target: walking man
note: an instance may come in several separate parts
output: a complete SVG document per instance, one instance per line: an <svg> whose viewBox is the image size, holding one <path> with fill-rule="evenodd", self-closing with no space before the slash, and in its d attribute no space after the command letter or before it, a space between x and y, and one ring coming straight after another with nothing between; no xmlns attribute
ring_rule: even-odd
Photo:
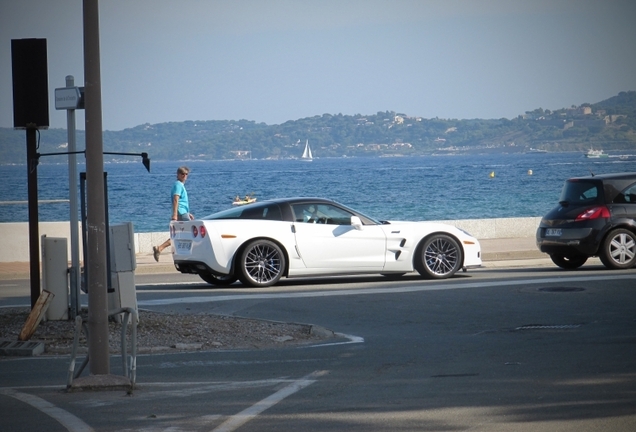
<svg viewBox="0 0 636 432"><path fill-rule="evenodd" d="M172 213L171 220L174 221L178 220L185 221L195 219L189 210L189 204L187 192L185 187L185 183L189 174L189 168L185 166L182 166L177 169L177 178L171 190L172 204ZM153 246L153 254L154 258L158 263L161 252L171 244L170 238L158 246Z"/></svg>

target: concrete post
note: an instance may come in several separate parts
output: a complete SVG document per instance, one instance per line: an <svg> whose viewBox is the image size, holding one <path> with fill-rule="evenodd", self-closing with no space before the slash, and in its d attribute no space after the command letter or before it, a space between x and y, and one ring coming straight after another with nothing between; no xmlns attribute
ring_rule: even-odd
<svg viewBox="0 0 636 432"><path fill-rule="evenodd" d="M86 150L87 200L87 232L88 238L87 265L89 308L88 314L90 373L94 375L106 375L110 373L109 360L107 292L107 267L106 262L107 248L106 241L105 204L103 172L103 148L101 98L100 48L99 37L99 13L98 0L83 0L84 65L85 81L85 116Z"/></svg>

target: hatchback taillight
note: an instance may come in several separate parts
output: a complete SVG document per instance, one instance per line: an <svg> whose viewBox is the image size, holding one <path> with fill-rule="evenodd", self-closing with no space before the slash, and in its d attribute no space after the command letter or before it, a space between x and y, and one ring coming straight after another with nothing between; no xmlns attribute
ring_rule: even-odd
<svg viewBox="0 0 636 432"><path fill-rule="evenodd" d="M597 206L599 207L594 207L586 210L577 216L575 220L576 221L592 220L600 218L609 218L610 214L609 209L605 206Z"/></svg>
<svg viewBox="0 0 636 432"><path fill-rule="evenodd" d="M206 229L204 225L203 224L200 228L200 234L202 238L205 238L206 234Z"/></svg>
<svg viewBox="0 0 636 432"><path fill-rule="evenodd" d="M194 224L192 227L192 234L194 238L196 238L198 234L198 230L196 226Z"/></svg>

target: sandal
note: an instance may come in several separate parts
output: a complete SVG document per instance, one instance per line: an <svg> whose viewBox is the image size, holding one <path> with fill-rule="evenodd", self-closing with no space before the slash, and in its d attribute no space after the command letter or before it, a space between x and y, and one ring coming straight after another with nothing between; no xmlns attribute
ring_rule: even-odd
<svg viewBox="0 0 636 432"><path fill-rule="evenodd" d="M160 251L156 246L153 246L153 255L156 262L159 262L159 257L161 252Z"/></svg>

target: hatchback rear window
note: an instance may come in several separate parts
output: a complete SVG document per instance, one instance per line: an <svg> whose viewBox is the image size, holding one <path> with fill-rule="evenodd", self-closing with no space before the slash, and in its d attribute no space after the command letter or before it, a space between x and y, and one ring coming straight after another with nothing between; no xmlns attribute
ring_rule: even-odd
<svg viewBox="0 0 636 432"><path fill-rule="evenodd" d="M565 182L564 186L561 193L560 202L566 202L573 205L580 204L585 205L600 202L601 192L601 183L590 181L572 179Z"/></svg>

